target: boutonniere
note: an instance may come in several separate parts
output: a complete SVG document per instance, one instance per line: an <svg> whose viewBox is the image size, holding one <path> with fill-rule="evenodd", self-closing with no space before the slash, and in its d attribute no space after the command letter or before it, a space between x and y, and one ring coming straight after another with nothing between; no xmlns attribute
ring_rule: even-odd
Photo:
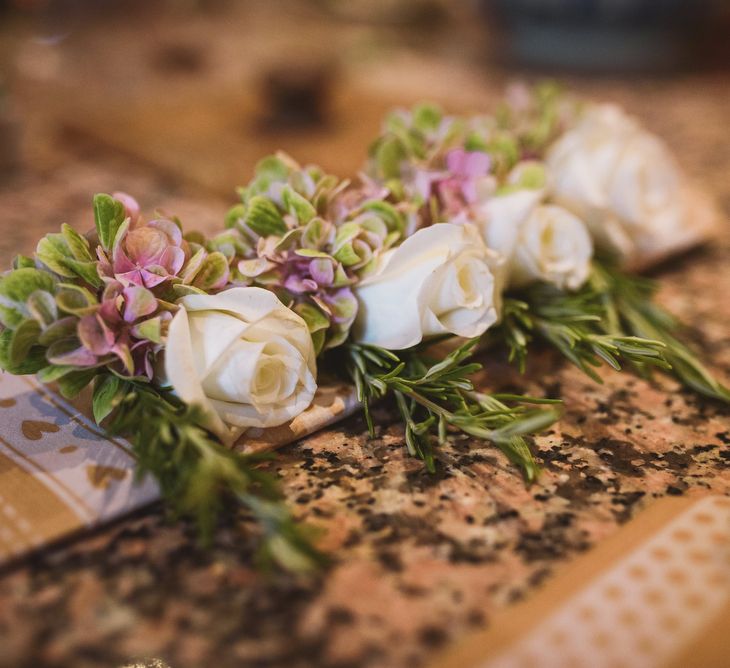
<svg viewBox="0 0 730 668"><path fill-rule="evenodd" d="M494 116L449 117L430 105L390 115L358 179L344 180L280 154L262 160L217 234L208 237L186 229L176 217L159 212L147 220L129 194L97 195L93 202L94 228L83 236L67 225L41 239L32 258L19 256L0 280L0 367L13 374L35 374L70 398L90 388L94 419L110 434L126 436L133 444L139 476L150 472L175 510L197 516L204 536L214 529L215 514L228 502L242 503L262 526L262 555L292 569L306 569L321 560L305 529L294 522L273 476L261 469L262 455L243 454L235 445L246 440L248 430L285 426L310 407L321 378L339 374L355 386L371 432L376 431L370 406L390 396L402 420L405 448L432 472L439 464L439 448L454 432L494 443L521 470L527 485L540 474L528 438L558 420L560 398L491 394L477 389L472 380L482 356L505 355L522 369L535 341L542 338L598 382L597 366L629 367L642 374L669 372L698 393L727 402L730 394L680 340L678 324L653 301L654 284L625 270L684 248L698 238L688 183L663 144L617 107L583 105L546 87L531 95L512 95Z"/></svg>

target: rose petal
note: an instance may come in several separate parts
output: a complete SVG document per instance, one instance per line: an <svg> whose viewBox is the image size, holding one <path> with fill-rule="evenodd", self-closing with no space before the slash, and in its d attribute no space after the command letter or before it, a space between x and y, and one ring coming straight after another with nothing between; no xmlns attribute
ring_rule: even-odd
<svg viewBox="0 0 730 668"><path fill-rule="evenodd" d="M240 430L233 432L225 423L203 390L195 360L189 325L188 314L185 308L180 308L170 323L165 351L165 376L179 397L188 404L198 406L202 411L204 418L204 425L219 436L228 445L240 434Z"/></svg>

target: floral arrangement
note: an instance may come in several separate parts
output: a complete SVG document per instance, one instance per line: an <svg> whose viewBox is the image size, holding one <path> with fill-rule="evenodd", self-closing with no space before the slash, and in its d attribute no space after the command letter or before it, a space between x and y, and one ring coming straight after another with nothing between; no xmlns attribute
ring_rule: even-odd
<svg viewBox="0 0 730 668"><path fill-rule="evenodd" d="M652 301L653 283L624 272L623 265L681 246L692 217L683 175L664 145L616 106L583 104L545 85L534 90L514 87L493 116L453 117L428 104L389 115L359 177L345 181L280 154L263 159L215 237L184 230L180 220L161 211L146 220L134 198L122 193L94 196L94 230L82 236L67 225L39 241L34 257L19 256L0 280L0 367L12 374L35 374L70 398L91 387L94 419L109 432L132 440L140 474L152 473L177 511L196 515L205 534L213 529L215 515L226 501L237 500L261 523L262 554L291 569L307 568L319 558L304 528L292 521L271 475L260 468L261 455L243 454L232 447L250 429L285 425L310 406L323 373L343 373L356 387L372 433L371 402L391 396L401 415L407 451L435 470L439 447L455 430L496 444L532 481L540 473L526 439L559 418L558 400L478 392L469 378L481 367L474 355L506 355L522 368L535 340L542 339L599 382L595 367L629 365L643 375L656 368L675 374L688 388L726 402L730 394L675 335L679 325Z"/></svg>

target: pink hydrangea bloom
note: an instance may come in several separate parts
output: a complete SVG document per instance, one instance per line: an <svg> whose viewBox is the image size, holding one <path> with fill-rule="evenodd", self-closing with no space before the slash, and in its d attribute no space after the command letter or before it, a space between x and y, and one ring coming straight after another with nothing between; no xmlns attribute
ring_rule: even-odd
<svg viewBox="0 0 730 668"><path fill-rule="evenodd" d="M138 337L136 329L143 320L153 315L158 310L158 302L154 295L147 288L135 285L125 286L119 282L111 282L105 288L101 303L96 311L82 316L77 324L77 332L83 348L92 358L94 363L100 358L116 356L122 364L124 371L129 374L142 374L151 378L153 371L151 358L156 346L152 341Z"/></svg>
<svg viewBox="0 0 730 668"><path fill-rule="evenodd" d="M161 219L151 221L133 228L128 227L120 232L113 248L111 262L99 250L102 276L119 281L124 286L133 285L149 288L153 288L169 278L177 275L185 263L186 255L181 231L175 223L168 220Z"/></svg>
<svg viewBox="0 0 730 668"><path fill-rule="evenodd" d="M480 151L468 151L460 148L450 150L445 156L445 169L439 170L430 168L418 167L413 168L411 180L415 195L424 202L428 202L433 195L437 197L448 215L455 215L469 205L474 203L478 197L478 183L489 174L492 165L490 155Z"/></svg>
<svg viewBox="0 0 730 668"><path fill-rule="evenodd" d="M449 151L446 158L447 177L436 181L436 190L448 214L457 214L466 206L474 203L478 198L477 187L478 181L488 175L491 165L491 160L489 155L480 151L466 151L460 148Z"/></svg>

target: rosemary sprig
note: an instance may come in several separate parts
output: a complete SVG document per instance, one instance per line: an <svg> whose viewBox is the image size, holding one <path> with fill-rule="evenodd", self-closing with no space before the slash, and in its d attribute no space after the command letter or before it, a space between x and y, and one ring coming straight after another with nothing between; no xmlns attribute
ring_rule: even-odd
<svg viewBox="0 0 730 668"><path fill-rule="evenodd" d="M399 354L373 346L350 343L345 345L346 367L357 388L359 400L363 403L367 422L371 435L374 431L370 408L371 402L389 395L394 397L404 425L406 446L410 454L423 460L429 472L435 470L435 448L445 442L449 428L495 443L513 463L521 467L528 482L536 479L539 469L524 437L544 429L558 419L559 411L554 408L527 410L526 404L554 404L558 401L511 395L488 395L476 391L469 377L482 366L470 360L479 339L472 339L453 351L440 361L431 362L422 349L416 348Z"/></svg>
<svg viewBox="0 0 730 668"><path fill-rule="evenodd" d="M544 284L535 285L505 300L503 322L491 335L492 340L502 341L508 348L510 361L514 361L523 370L531 341L536 337L544 339L574 364L597 382L602 381L595 369L605 364L619 370L626 362L644 376L650 375L652 367L670 372L685 385L704 395L730 402L730 392L716 380L691 350L676 337L677 324L673 318L653 301L655 284L646 278L626 275L610 264L594 261L590 278L579 291L568 293Z"/></svg>
<svg viewBox="0 0 730 668"><path fill-rule="evenodd" d="M653 339L664 344L664 357L671 366L673 375L686 386L705 396L724 401L730 402L730 389L721 384L702 363L691 349L676 337L681 328L674 317L652 300L656 290L655 282L646 278L626 275L610 264L595 263L591 281L596 291L605 295L607 313L611 314L611 318L606 320L606 327L619 328L636 336Z"/></svg>
<svg viewBox="0 0 730 668"><path fill-rule="evenodd" d="M316 566L323 558L310 543L306 529L295 522L282 500L276 479L256 466L269 457L262 455L244 455L226 447L200 426L199 409L185 405L170 394L160 392L146 384L125 380L110 374L96 378L94 397L94 409L97 419L110 415L105 427L110 434L130 438L137 461L136 475L140 478L149 472L156 478L163 496L177 513L196 517L204 541L210 540L216 519L228 500L236 500L249 511L263 531L258 559L264 565L274 562L291 571L306 571Z"/></svg>

